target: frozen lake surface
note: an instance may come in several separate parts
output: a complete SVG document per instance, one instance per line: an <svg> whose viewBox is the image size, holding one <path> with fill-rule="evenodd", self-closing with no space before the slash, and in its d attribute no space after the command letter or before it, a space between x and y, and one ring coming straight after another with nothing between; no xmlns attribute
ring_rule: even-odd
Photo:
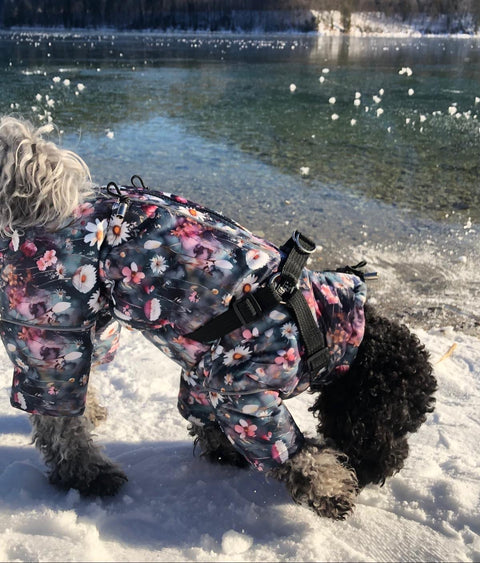
<svg viewBox="0 0 480 563"><path fill-rule="evenodd" d="M480 438L479 249L480 193L478 184L480 41L461 39L394 39L282 36L83 34L23 32L0 35L0 113L19 113L40 123L55 121L61 143L83 155L96 182L128 182L132 174L141 174L150 186L185 195L236 218L253 230L280 244L297 227L314 237L321 248L311 265L322 269L366 259L381 277L370 285L370 297L383 310L410 323L430 351L439 383L436 411L411 441L411 454L403 470L382 488L368 487L360 494L354 515L343 523L320 519L307 509L293 504L280 484L266 481L263 475L213 466L193 455L187 424L175 409L180 370L137 334L125 332L118 356L105 372L93 373L91 382L110 411L109 422L99 429L99 439L129 475L129 482L115 499L94 500L51 488L36 450L31 445L26 414L11 409L8 399L11 369L5 350L0 350L0 363L5 374L0 402L0 561L478 561L480 557L480 468L477 450ZM314 398L306 393L287 403L302 431L314 433L314 420L306 409Z"/></svg>

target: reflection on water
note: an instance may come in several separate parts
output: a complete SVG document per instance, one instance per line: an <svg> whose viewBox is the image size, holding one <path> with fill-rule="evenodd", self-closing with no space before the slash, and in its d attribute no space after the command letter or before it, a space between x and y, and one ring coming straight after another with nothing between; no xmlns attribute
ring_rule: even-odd
<svg viewBox="0 0 480 563"><path fill-rule="evenodd" d="M294 225L314 234L324 249L315 266L323 267L366 256L383 275L385 282L371 291L403 316L427 324L451 322L469 329L478 325L479 306L465 306L465 301L478 303L479 287L473 264L478 257L478 223L480 219L480 193L478 175L480 50L478 40L436 39L327 38L312 36L253 36L86 34L0 34L0 113L15 111L45 121L52 118L63 132L63 143L77 151L88 161L97 182L126 181L134 173L141 173L150 184L185 195L222 210L279 243Z"/></svg>

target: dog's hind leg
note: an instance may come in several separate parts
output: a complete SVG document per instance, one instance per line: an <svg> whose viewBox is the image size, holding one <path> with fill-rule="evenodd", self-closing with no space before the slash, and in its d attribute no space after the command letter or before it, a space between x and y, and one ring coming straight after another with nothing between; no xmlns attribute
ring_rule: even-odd
<svg viewBox="0 0 480 563"><path fill-rule="evenodd" d="M85 416L75 417L52 417L33 414L30 418L33 428L33 441L43 456L50 473L50 482L64 489L77 489L82 495L109 496L115 494L125 482L127 478L120 468L105 456L98 445L94 444L91 433L93 427L91 423Z"/></svg>
<svg viewBox="0 0 480 563"><path fill-rule="evenodd" d="M402 468L409 451L407 440L409 433L415 432L426 419L426 413L433 411L436 384L428 354L418 339L406 327L377 315L371 307L366 307L366 331L356 359L349 371L341 375L330 384L325 386L311 409L319 418L318 430L328 440L332 440L336 447L348 455L350 465L356 470L360 487L373 483L382 483Z"/></svg>
<svg viewBox="0 0 480 563"><path fill-rule="evenodd" d="M98 399L96 392L91 384L89 384L87 394L87 399L86 403L85 416L91 423L95 427L99 426L103 422L107 419L107 409L99 404Z"/></svg>

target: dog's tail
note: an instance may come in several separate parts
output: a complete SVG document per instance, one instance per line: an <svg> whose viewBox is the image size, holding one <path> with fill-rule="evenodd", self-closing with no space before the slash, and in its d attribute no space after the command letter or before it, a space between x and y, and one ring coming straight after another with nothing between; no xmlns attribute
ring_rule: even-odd
<svg viewBox="0 0 480 563"><path fill-rule="evenodd" d="M350 464L356 471L360 487L373 483L382 483L402 468L409 451L407 440L408 434L416 431L426 419L426 414L433 411L435 400L433 396L437 386L427 351L417 338L406 327L377 315L371 307L366 307L366 331L356 359L349 371L324 388L311 409L319 419L318 431L333 441L337 448L348 455Z"/></svg>
<svg viewBox="0 0 480 563"><path fill-rule="evenodd" d="M55 128L50 124L36 129L30 122L7 116L0 118L0 235L11 236L14 230L47 224L54 229L71 217L73 211L91 192L90 174L87 166L83 160L73 152L60 148L53 143L44 139L42 135L50 132Z"/></svg>

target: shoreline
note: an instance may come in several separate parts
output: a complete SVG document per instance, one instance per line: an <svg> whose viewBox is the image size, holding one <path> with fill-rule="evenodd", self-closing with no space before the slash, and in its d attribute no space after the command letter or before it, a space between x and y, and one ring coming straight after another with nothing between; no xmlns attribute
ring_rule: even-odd
<svg viewBox="0 0 480 563"><path fill-rule="evenodd" d="M167 29L146 28L140 29L125 29L113 27L101 27L97 28L89 27L84 28L46 27L15 26L10 28L0 28L0 35L24 34L31 33L75 35L75 34L90 35L104 35L109 34L134 35L185 36L214 37L221 36L244 37L263 37L268 36L273 38L290 37L320 37L347 38L422 39L445 39L476 40L480 39L480 31L471 34L463 33L424 33L413 29L407 32L358 32L314 31L303 32L295 29L280 31L266 31L262 29L248 30L217 30L213 31L203 29L199 30L175 28Z"/></svg>

